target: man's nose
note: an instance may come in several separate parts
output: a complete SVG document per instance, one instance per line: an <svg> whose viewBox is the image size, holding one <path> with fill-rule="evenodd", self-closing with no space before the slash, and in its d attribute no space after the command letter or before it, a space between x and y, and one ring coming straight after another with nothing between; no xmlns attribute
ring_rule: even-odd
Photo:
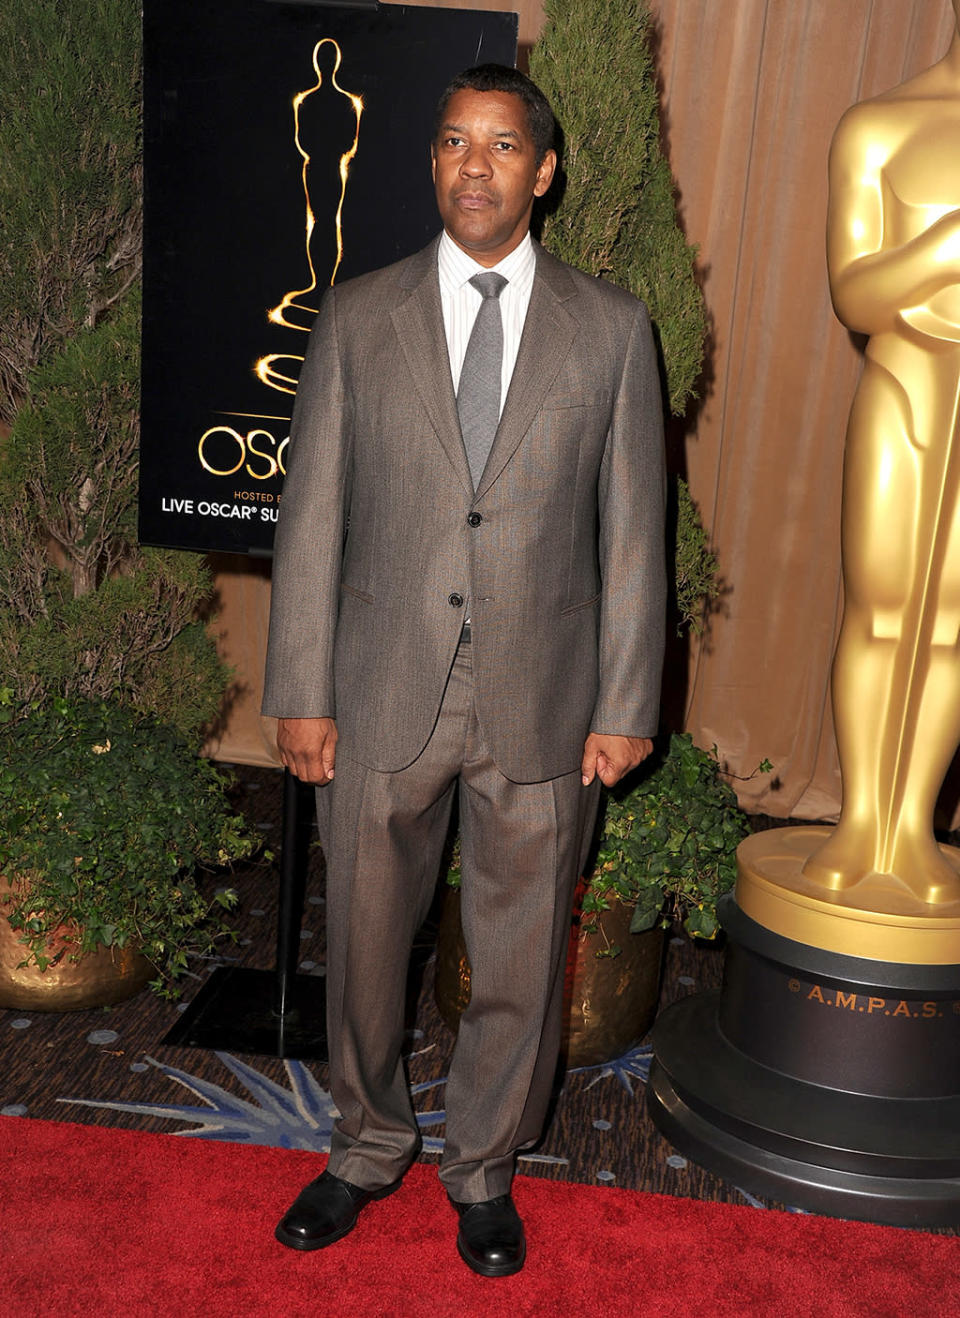
<svg viewBox="0 0 960 1318"><path fill-rule="evenodd" d="M473 178L490 176L491 166L487 154L477 147L471 147L466 153L461 161L460 171L463 176Z"/></svg>

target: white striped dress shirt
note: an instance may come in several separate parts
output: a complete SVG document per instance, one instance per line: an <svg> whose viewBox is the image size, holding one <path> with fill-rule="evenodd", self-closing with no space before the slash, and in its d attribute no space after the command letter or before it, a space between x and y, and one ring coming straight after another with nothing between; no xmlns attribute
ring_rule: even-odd
<svg viewBox="0 0 960 1318"><path fill-rule="evenodd" d="M508 280L499 297L503 329L503 348L500 407L501 414L514 369L531 294L536 264L535 255L529 232L513 251L494 267L483 267L463 250L443 231L438 252L438 270L442 308L453 386L456 393L467 346L482 296L468 281L474 275L491 269Z"/></svg>

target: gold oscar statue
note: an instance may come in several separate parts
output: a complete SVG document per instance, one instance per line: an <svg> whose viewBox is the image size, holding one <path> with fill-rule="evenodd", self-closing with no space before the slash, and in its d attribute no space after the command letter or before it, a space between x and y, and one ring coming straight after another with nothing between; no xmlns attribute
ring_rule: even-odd
<svg viewBox="0 0 960 1318"><path fill-rule="evenodd" d="M832 678L844 800L839 825L780 828L754 834L739 845L736 891L718 904L726 939L723 987L675 1002L657 1019L647 1097L653 1121L680 1151L741 1187L812 1211L903 1225L956 1225L960 1220L960 850L937 846L933 831L934 801L960 738L960 155L960 0L954 0L957 30L944 60L896 89L850 108L836 131L831 152L827 263L838 318L869 341L847 431L842 516L845 611Z"/></svg>
<svg viewBox="0 0 960 1318"><path fill-rule="evenodd" d="M837 315L851 330L868 337L863 374L853 401L846 438L842 522L845 611L833 672L832 691L843 784L843 808L837 827L775 830L749 838L741 853L736 900L745 912L778 934L833 951L897 962L960 963L960 851L938 845L932 832L936 798L960 739L960 150L960 0L953 0L958 27L945 58L923 73L846 111L831 147L827 253L831 291Z"/></svg>

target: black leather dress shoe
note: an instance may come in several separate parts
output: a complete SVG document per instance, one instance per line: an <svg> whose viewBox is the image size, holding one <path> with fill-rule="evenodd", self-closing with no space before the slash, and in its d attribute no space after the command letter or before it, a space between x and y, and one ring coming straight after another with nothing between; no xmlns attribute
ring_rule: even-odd
<svg viewBox="0 0 960 1318"><path fill-rule="evenodd" d="M276 1229L275 1236L278 1241L291 1248L303 1251L310 1251L325 1247L344 1237L353 1229L363 1208L372 1201L385 1198L399 1188L402 1178L376 1190L366 1190L325 1171L304 1188Z"/></svg>
<svg viewBox="0 0 960 1318"><path fill-rule="evenodd" d="M499 1277L511 1275L521 1269L525 1259L526 1247L522 1222L510 1195L504 1195L489 1200L471 1204L452 1201L460 1217L457 1247L460 1254L469 1267L479 1274L488 1277Z"/></svg>

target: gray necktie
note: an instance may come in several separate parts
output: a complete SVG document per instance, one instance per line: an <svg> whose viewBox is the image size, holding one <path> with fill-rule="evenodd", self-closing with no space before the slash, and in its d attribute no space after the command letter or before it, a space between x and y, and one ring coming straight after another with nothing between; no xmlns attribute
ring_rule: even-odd
<svg viewBox="0 0 960 1318"><path fill-rule="evenodd" d="M499 423L503 342L503 335L499 295L508 282L502 275L492 272L474 275L469 282L482 294L483 300L478 311L464 357L457 396L457 403L461 429L474 487L478 486Z"/></svg>

